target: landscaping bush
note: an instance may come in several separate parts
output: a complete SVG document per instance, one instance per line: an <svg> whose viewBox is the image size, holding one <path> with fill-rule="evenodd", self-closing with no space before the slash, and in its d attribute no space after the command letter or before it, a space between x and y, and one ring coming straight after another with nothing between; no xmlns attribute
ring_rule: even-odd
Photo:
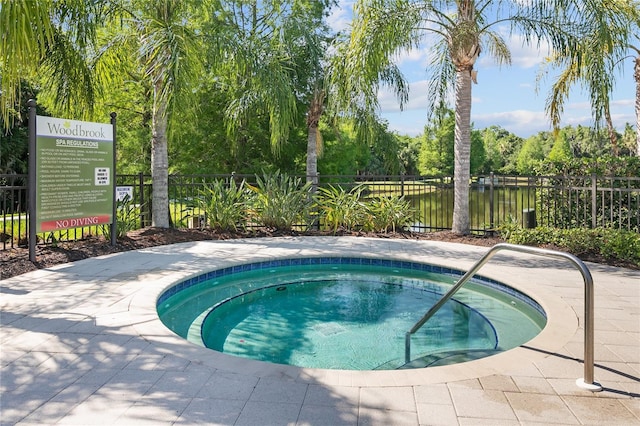
<svg viewBox="0 0 640 426"><path fill-rule="evenodd" d="M322 187L319 188L315 198L316 206L319 213L321 226L325 229L331 230L335 233L338 229L353 230L361 229L366 220L367 212L366 208L360 198L364 187L358 186L347 192L344 188L330 185L326 188Z"/></svg>
<svg viewBox="0 0 640 426"><path fill-rule="evenodd" d="M413 223L416 215L415 211L411 206L410 202L401 197L395 196L380 196L368 201L365 205L367 209L369 220L367 226L371 232L384 232L400 230L404 230Z"/></svg>
<svg viewBox="0 0 640 426"><path fill-rule="evenodd" d="M228 184L223 180L216 180L212 184L206 185L200 192L200 197L197 203L207 219L209 226L215 229L225 231L235 231L246 226L247 209L247 205L250 201L251 193L246 187L244 179L240 184L236 184L232 179Z"/></svg>
<svg viewBox="0 0 640 426"><path fill-rule="evenodd" d="M121 238L127 235L128 232L139 228L139 223L140 207L133 204L128 194L121 200L116 200L116 238ZM106 240L111 240L111 226L107 224L108 225L100 225L100 229Z"/></svg>
<svg viewBox="0 0 640 426"><path fill-rule="evenodd" d="M589 229L585 228L561 229L546 227L540 227L532 229L520 228L508 229L508 237L502 234L506 241L510 243L526 245L553 245L578 257L583 257L591 254L600 256L608 260L628 262L640 267L640 234L636 231L630 231L607 228L601 228Z"/></svg>
<svg viewBox="0 0 640 426"><path fill-rule="evenodd" d="M341 187L330 186L326 188L318 188L318 193L316 197L316 206L319 212L321 223L324 229L331 229L334 233L339 229L350 231L362 230L376 232L385 232L406 229L413 221L415 217L415 212L411 207L410 203L402 197L394 196L379 196L369 199L364 198L364 186L357 186L348 192Z"/></svg>
<svg viewBox="0 0 640 426"><path fill-rule="evenodd" d="M309 195L310 183L302 185L302 180L276 171L272 173L265 173L262 177L258 177L256 186L248 185L249 189L254 192L250 210L251 216L259 225L278 230L291 230L295 224L309 223L311 202Z"/></svg>
<svg viewBox="0 0 640 426"><path fill-rule="evenodd" d="M623 231L611 229L602 229L602 236L600 250L603 255L608 259L620 259L630 261L640 267L640 235L638 232L628 231Z"/></svg>

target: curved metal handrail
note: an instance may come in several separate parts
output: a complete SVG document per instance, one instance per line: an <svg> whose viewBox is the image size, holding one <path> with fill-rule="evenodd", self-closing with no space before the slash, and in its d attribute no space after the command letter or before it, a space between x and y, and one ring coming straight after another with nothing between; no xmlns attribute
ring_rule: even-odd
<svg viewBox="0 0 640 426"><path fill-rule="evenodd" d="M585 288L584 313L585 322L584 327L584 377L575 381L578 386L592 391L601 391L602 387L594 381L594 302L593 279L590 272L584 263L577 257L568 253L541 248L502 243L494 245L462 278L432 307L426 313L405 335L405 362L410 363L411 336L419 329L483 266L500 250L507 250L549 257L562 258L568 260L579 270L583 277Z"/></svg>

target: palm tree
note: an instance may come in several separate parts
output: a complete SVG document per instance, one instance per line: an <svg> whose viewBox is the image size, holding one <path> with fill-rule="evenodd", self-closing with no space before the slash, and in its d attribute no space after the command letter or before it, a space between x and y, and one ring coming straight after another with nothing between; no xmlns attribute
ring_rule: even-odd
<svg viewBox="0 0 640 426"><path fill-rule="evenodd" d="M0 5L0 22L2 26L2 37L0 37L0 117L6 131L18 113L14 108L21 102L18 98L20 93L21 79L27 79L36 75L45 80L40 95L52 98L55 106L64 111L79 116L88 117L92 111L94 101L98 92L98 80L104 77L104 73L97 72L94 52L96 32L111 9L107 7L107 1L70 0L62 2L23 0L1 0Z"/></svg>
<svg viewBox="0 0 640 426"><path fill-rule="evenodd" d="M447 98L451 87L455 92L455 136L453 232L464 235L470 232L469 209L470 150L472 85L477 77L476 62L482 51L490 54L499 64L510 63L510 53L505 40L499 32L506 25L510 34L520 34L526 44L534 45L546 41L553 50L564 51L571 48L573 40L569 31L575 30L575 24L582 21L585 9L593 7L600 11L605 5L598 1L542 0L518 1L464 0L360 0L356 4L351 36L344 59L347 90L361 93L359 106L366 108L377 107L377 89L379 82L388 83L385 72L394 57L401 53L428 43L434 52L430 93L430 110Z"/></svg>
<svg viewBox="0 0 640 426"><path fill-rule="evenodd" d="M134 0L117 2L102 1L68 0L64 2L44 2L28 0L7 0L0 3L0 20L3 26L3 35L0 39L0 69L2 73L0 112L6 129L10 125L21 76L32 75L37 69L46 82L42 95L51 94L55 105L82 116L91 111L101 86L110 81L120 72L117 56L134 54L145 78L149 80L153 89L152 132L153 226L169 227L168 182L168 152L167 131L171 109L182 102L186 82L191 81L198 64L197 55L201 50L197 45L198 39L189 25L196 2L174 0L138 1ZM106 21L116 33L105 45L97 46L97 30L105 26Z"/></svg>
<svg viewBox="0 0 640 426"><path fill-rule="evenodd" d="M331 5L332 0L295 1L292 15L285 25L285 32L289 41L286 45L290 56L295 67L293 76L299 101L306 110L307 144L306 167L306 180L310 185L311 196L315 192L318 184L318 172L317 163L323 149L323 139L320 130L320 121L325 111L325 104L327 93L325 85L330 53L327 48L330 42L328 35L329 30L324 20L327 10Z"/></svg>
<svg viewBox="0 0 640 426"><path fill-rule="evenodd" d="M212 49L212 70L220 87L228 93L230 100L225 109L225 123L228 137L237 150L253 136L248 133L251 117L261 115L268 120L270 133L270 142L273 152L277 154L288 139L290 130L298 117L298 110L295 81L292 76L292 70L296 67L287 48L288 41L284 29L287 20L291 18L291 2L257 2L253 0L233 0L220 4L216 14L216 32L212 36L209 45Z"/></svg>
<svg viewBox="0 0 640 426"><path fill-rule="evenodd" d="M216 36L215 71L224 82L224 87L230 91L232 100L227 107L226 115L228 134L234 143L242 144L249 117L260 111L269 119L271 149L276 155L288 138L290 130L306 111L307 133L307 181L317 184L317 159L322 147L322 139L319 129L319 122L324 111L326 94L324 82L326 60L327 28L323 19L333 0L302 0L275 2L257 2L253 0L234 0L223 6L219 13L221 30Z"/></svg>
<svg viewBox="0 0 640 426"><path fill-rule="evenodd" d="M589 9L584 11L587 24L580 35L578 44L575 49L555 52L549 65L563 69L553 85L552 90L547 102L547 110L554 128L559 128L563 107L572 86L577 83L585 85L589 94L596 128L603 119L608 131L613 155L618 155L617 133L613 124L610 111L610 96L615 84L615 72L623 70L628 51L635 49L630 44L631 35L639 29L637 24L640 20L640 10L630 0L610 1L606 10ZM635 102L640 102L638 95Z"/></svg>
<svg viewBox="0 0 640 426"><path fill-rule="evenodd" d="M134 51L133 60L139 67L140 73L149 84L152 92L151 123L152 226L166 228L170 226L169 213L168 180L169 163L168 154L168 142L171 113L173 109L188 105L187 90L189 84L195 81L200 70L201 62L198 55L202 50L199 38L190 23L198 10L193 7L193 3L180 0L158 0L151 2L135 0L122 5L121 14L112 23L111 30L117 34L112 37L105 48L111 56L118 55L129 55Z"/></svg>

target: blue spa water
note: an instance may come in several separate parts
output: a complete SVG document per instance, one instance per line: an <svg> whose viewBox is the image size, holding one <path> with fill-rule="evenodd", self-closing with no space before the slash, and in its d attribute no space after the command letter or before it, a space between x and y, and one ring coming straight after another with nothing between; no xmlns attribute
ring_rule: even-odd
<svg viewBox="0 0 640 426"><path fill-rule="evenodd" d="M341 263L339 259L330 259L324 264L273 266L268 262L217 272L179 284L163 294L158 301L158 313L164 324L176 333L192 342L228 354L269 362L315 368L362 370L416 368L462 362L486 356L521 345L537 335L547 322L542 309L530 298L494 281L476 280L468 283L427 322L411 339L412 362L406 366L404 360L405 334L459 277L454 271L432 272L438 268L420 264L391 261L384 265Z"/></svg>

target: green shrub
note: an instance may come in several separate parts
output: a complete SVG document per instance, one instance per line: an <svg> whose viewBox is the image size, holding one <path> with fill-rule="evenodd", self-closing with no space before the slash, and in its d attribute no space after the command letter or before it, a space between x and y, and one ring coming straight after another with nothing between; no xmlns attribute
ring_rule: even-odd
<svg viewBox="0 0 640 426"><path fill-rule="evenodd" d="M319 188L315 198L317 208L319 213L321 226L325 229L330 229L335 233L338 229L353 230L361 229L367 218L367 210L364 204L361 200L361 195L364 189L364 186L358 186L347 192L341 187L335 187L330 184L328 188L322 187Z"/></svg>
<svg viewBox="0 0 640 426"><path fill-rule="evenodd" d="M228 184L223 180L216 180L212 184L206 185L200 192L200 196L198 202L200 209L205 214L208 225L215 229L225 231L237 231L239 227L242 228L246 225L247 205L251 195L250 191L246 188L244 179L239 185L232 181Z"/></svg>
<svg viewBox="0 0 640 426"><path fill-rule="evenodd" d="M520 227L511 229L508 238L504 239L510 243L535 246L547 244L551 244L578 257L588 254L597 254L607 259L628 262L640 266L640 233L633 231L629 231L606 228L597 228L593 229L583 228L562 229L546 227L540 227L533 229L524 229Z"/></svg>
<svg viewBox="0 0 640 426"><path fill-rule="evenodd" d="M600 249L600 251L604 257L611 259L618 259L628 261L640 266L640 233L631 231L626 231L610 229L602 229L602 235Z"/></svg>
<svg viewBox="0 0 640 426"><path fill-rule="evenodd" d="M310 183L303 185L300 178L294 178L276 171L270 174L265 173L262 178L257 176L257 186L247 185L254 193L251 211L252 218L260 225L279 230L291 230L295 224L304 223L309 221L311 203L309 195Z"/></svg>
<svg viewBox="0 0 640 426"><path fill-rule="evenodd" d="M538 245L551 243L555 238L555 228L541 227L531 229L519 227L511 230L509 237L505 240L513 244L530 245Z"/></svg>
<svg viewBox="0 0 640 426"><path fill-rule="evenodd" d="M574 228L570 229L556 229L554 233L552 243L577 256L589 253L599 253L600 249L600 239L599 230L595 230L582 228Z"/></svg>
<svg viewBox="0 0 640 426"><path fill-rule="evenodd" d="M331 186L318 188L318 192L315 198L323 229L329 229L335 233L339 229L350 231L363 230L377 232L395 231L399 229L404 229L415 220L415 212L408 201L398 196L380 196L367 200L362 196L366 187L359 185L346 192L344 188Z"/></svg>
<svg viewBox="0 0 640 426"><path fill-rule="evenodd" d="M396 196L379 196L365 203L366 208L369 220L365 226L371 231L378 232L387 232L390 230L394 232L399 229L403 230L412 224L416 216L415 211L409 202L402 197Z"/></svg>
<svg viewBox="0 0 640 426"><path fill-rule="evenodd" d="M140 207L133 204L128 194L121 200L116 200L116 238L121 238L127 235L128 232L139 228L139 223ZM104 225L100 225L100 229L102 233L107 240L111 240L111 227L108 223Z"/></svg>
<svg viewBox="0 0 640 426"><path fill-rule="evenodd" d="M508 241L514 233L522 229L521 225L517 218L513 215L509 214L509 216L496 228L501 237L506 241Z"/></svg>

